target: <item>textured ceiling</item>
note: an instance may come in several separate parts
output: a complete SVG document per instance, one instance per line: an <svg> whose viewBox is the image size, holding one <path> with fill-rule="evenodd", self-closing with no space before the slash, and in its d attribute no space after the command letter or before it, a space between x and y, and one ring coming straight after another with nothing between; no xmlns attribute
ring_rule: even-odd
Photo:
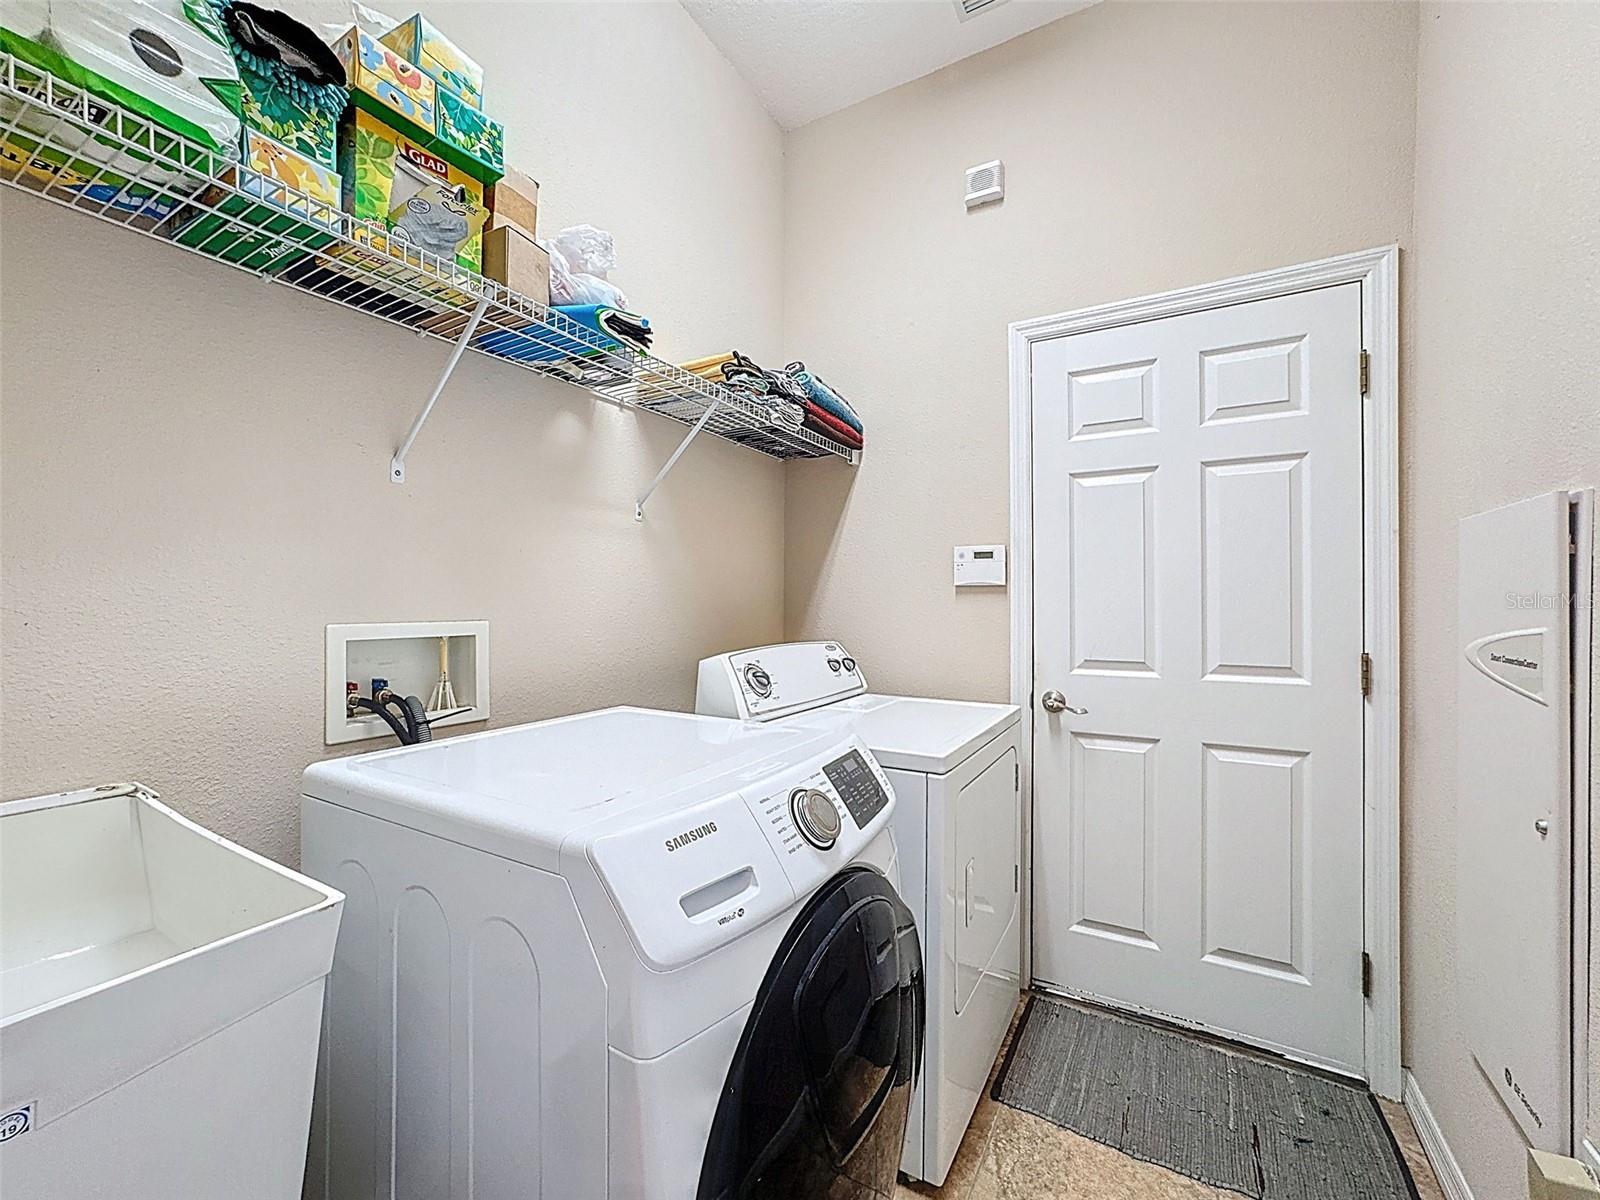
<svg viewBox="0 0 1600 1200"><path fill-rule="evenodd" d="M793 128L931 72L1086 7L1096 0L1004 0L962 22L954 0L680 0L683 6L762 99L767 109L784 128Z"/></svg>

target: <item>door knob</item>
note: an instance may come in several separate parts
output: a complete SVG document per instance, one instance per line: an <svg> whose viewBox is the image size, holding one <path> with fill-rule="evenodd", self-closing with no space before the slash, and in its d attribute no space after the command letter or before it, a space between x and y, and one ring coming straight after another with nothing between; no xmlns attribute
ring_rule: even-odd
<svg viewBox="0 0 1600 1200"><path fill-rule="evenodd" d="M1068 704L1064 695L1056 690L1047 690L1041 698L1041 703L1046 712L1056 714L1064 711L1079 715L1084 715L1089 711L1085 708L1074 707Z"/></svg>
<svg viewBox="0 0 1600 1200"><path fill-rule="evenodd" d="M1540 818L1534 821L1534 828L1541 838L1548 837L1550 830L1550 823L1548 819Z"/></svg>

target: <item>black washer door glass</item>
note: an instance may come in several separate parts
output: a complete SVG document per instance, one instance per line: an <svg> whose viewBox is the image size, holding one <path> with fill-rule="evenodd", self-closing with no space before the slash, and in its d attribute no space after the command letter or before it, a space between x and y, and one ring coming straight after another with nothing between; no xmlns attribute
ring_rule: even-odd
<svg viewBox="0 0 1600 1200"><path fill-rule="evenodd" d="M892 1196L904 1142L911 1095L921 1058L925 1009L922 959L912 916L883 875L862 866L836 876L811 899L792 924L768 971L733 1060L708 1141L697 1200L876 1200Z"/></svg>

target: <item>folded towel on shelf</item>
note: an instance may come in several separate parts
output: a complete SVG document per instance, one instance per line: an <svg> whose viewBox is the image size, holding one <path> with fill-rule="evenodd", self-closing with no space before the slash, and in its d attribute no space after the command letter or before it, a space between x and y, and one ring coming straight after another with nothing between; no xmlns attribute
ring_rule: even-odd
<svg viewBox="0 0 1600 1200"><path fill-rule="evenodd" d="M548 326L532 323L520 330L500 329L481 334L473 341L477 348L499 356L525 362L558 362L564 360L592 358L627 347L642 351L647 350L652 336L648 318L599 305L557 306L550 309L600 337L591 339L567 333L554 324Z"/></svg>
<svg viewBox="0 0 1600 1200"><path fill-rule="evenodd" d="M734 362L738 352L729 352L705 357L680 364L681 369L706 379L719 382L723 379L721 368L724 364Z"/></svg>
<svg viewBox="0 0 1600 1200"><path fill-rule="evenodd" d="M817 404L808 401L805 406L805 424L817 432L821 433L853 449L862 449L864 445L864 435L845 423Z"/></svg>
<svg viewBox="0 0 1600 1200"><path fill-rule="evenodd" d="M785 373L797 382L804 391L805 398L860 434L864 432L864 425L854 409L844 397L813 372L807 370L803 362L796 361L789 364Z"/></svg>

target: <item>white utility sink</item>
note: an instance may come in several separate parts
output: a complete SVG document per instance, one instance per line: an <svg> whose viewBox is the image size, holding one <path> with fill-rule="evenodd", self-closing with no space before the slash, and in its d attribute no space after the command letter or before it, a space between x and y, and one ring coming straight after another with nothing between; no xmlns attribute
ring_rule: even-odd
<svg viewBox="0 0 1600 1200"><path fill-rule="evenodd" d="M340 893L231 844L174 813L139 784L122 784L0 804L0 1193L57 1200L292 1200L300 1195L323 1000L343 899Z"/></svg>

